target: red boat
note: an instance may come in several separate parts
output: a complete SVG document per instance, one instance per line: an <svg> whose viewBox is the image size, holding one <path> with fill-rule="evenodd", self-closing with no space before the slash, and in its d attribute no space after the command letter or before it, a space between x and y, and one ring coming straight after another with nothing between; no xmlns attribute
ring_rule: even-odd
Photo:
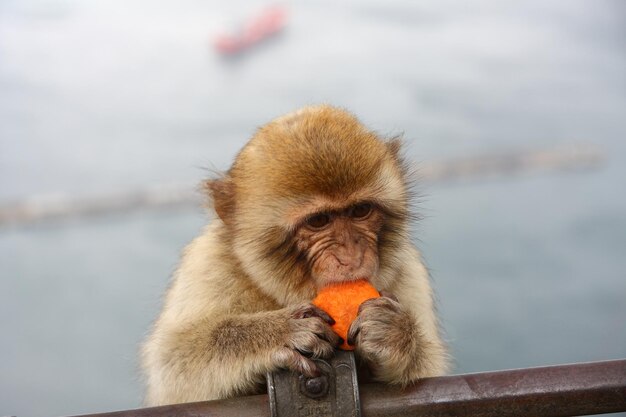
<svg viewBox="0 0 626 417"><path fill-rule="evenodd" d="M232 55L237 54L263 41L281 31L285 26L287 15L286 10L280 6L272 6L262 12L251 20L239 33L227 35L221 35L216 38L215 43L215 47L220 54L227 55Z"/></svg>

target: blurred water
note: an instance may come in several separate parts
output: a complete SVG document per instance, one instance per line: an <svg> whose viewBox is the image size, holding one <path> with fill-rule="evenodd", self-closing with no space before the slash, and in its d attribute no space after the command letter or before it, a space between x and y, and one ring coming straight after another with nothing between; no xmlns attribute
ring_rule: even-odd
<svg viewBox="0 0 626 417"><path fill-rule="evenodd" d="M610 158L601 171L498 179L422 187L420 211L425 217L414 233L431 269L446 332L456 359L457 373L626 357L626 141L626 7L620 1L489 1L420 3L407 1L289 2L290 25L282 35L238 60L226 60L213 53L210 41L215 34L233 28L267 4L262 2L51 0L6 0L0 3L0 202L51 192L86 194L165 182L199 181L209 168L225 169L259 123L308 103L328 102L347 107L383 135L404 132L410 157L417 162L496 149L545 147L582 141L603 146ZM0 413L23 416L65 415L138 407L141 401L136 349L153 319L181 248L197 233L208 218L200 208L163 211L147 211L0 229Z"/></svg>

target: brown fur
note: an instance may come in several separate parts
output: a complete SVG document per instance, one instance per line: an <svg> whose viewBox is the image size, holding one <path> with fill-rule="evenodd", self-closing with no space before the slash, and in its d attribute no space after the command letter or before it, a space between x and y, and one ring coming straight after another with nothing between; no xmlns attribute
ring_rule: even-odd
<svg viewBox="0 0 626 417"><path fill-rule="evenodd" d="M310 303L318 287L333 281L368 277L376 288L395 294L397 301L385 297L365 304L351 330L358 356L369 364L377 380L404 385L422 377L442 374L446 367L445 349L438 332L428 275L408 237L409 206L405 168L400 158L400 141L384 142L345 111L328 106L309 107L277 119L260 128L237 157L231 169L221 178L206 182L218 217L186 249L165 300L164 308L144 346L141 356L147 384L146 404L155 405L221 398L261 391L265 372L284 367L313 376L318 372L310 357L328 357L340 340L329 328L330 318ZM306 223L312 216L322 213L328 216L328 224L318 228ZM363 217L353 216L355 204L369 203L373 210Z"/></svg>

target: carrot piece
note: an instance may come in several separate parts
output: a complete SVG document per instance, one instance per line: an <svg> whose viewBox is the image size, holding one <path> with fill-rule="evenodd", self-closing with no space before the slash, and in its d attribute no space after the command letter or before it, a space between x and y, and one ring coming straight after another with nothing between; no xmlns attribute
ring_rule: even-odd
<svg viewBox="0 0 626 417"><path fill-rule="evenodd" d="M321 289L312 303L328 313L335 321L332 330L345 340L339 348L343 350L352 350L355 348L347 343L347 334L351 324L357 316L359 306L365 301L369 299L380 297L379 293L366 279L344 282L330 285Z"/></svg>

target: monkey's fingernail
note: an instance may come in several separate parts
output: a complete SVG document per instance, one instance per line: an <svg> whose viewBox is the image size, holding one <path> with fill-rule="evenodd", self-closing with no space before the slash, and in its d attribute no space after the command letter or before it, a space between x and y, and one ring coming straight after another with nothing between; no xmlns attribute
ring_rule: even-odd
<svg viewBox="0 0 626 417"><path fill-rule="evenodd" d="M320 308L316 306L312 306L313 308L311 311L314 315L320 318L326 322L331 325L335 324L335 321L327 312Z"/></svg>
<svg viewBox="0 0 626 417"><path fill-rule="evenodd" d="M385 290L381 290L380 293L382 297L388 298L392 300L397 302L398 300L398 298L393 294L392 293Z"/></svg>
<svg viewBox="0 0 626 417"><path fill-rule="evenodd" d="M322 315L318 316L328 324L332 326L333 325L336 323L334 319L329 315L327 314Z"/></svg>
<svg viewBox="0 0 626 417"><path fill-rule="evenodd" d="M365 300L367 301L360 304L357 311L357 315L360 315L361 314L363 309L366 305L367 304L365 303L370 300Z"/></svg>
<svg viewBox="0 0 626 417"><path fill-rule="evenodd" d="M347 341L348 345L354 346L355 344L355 340L358 333L358 331L356 331L352 334L350 334L348 335L348 339Z"/></svg>

